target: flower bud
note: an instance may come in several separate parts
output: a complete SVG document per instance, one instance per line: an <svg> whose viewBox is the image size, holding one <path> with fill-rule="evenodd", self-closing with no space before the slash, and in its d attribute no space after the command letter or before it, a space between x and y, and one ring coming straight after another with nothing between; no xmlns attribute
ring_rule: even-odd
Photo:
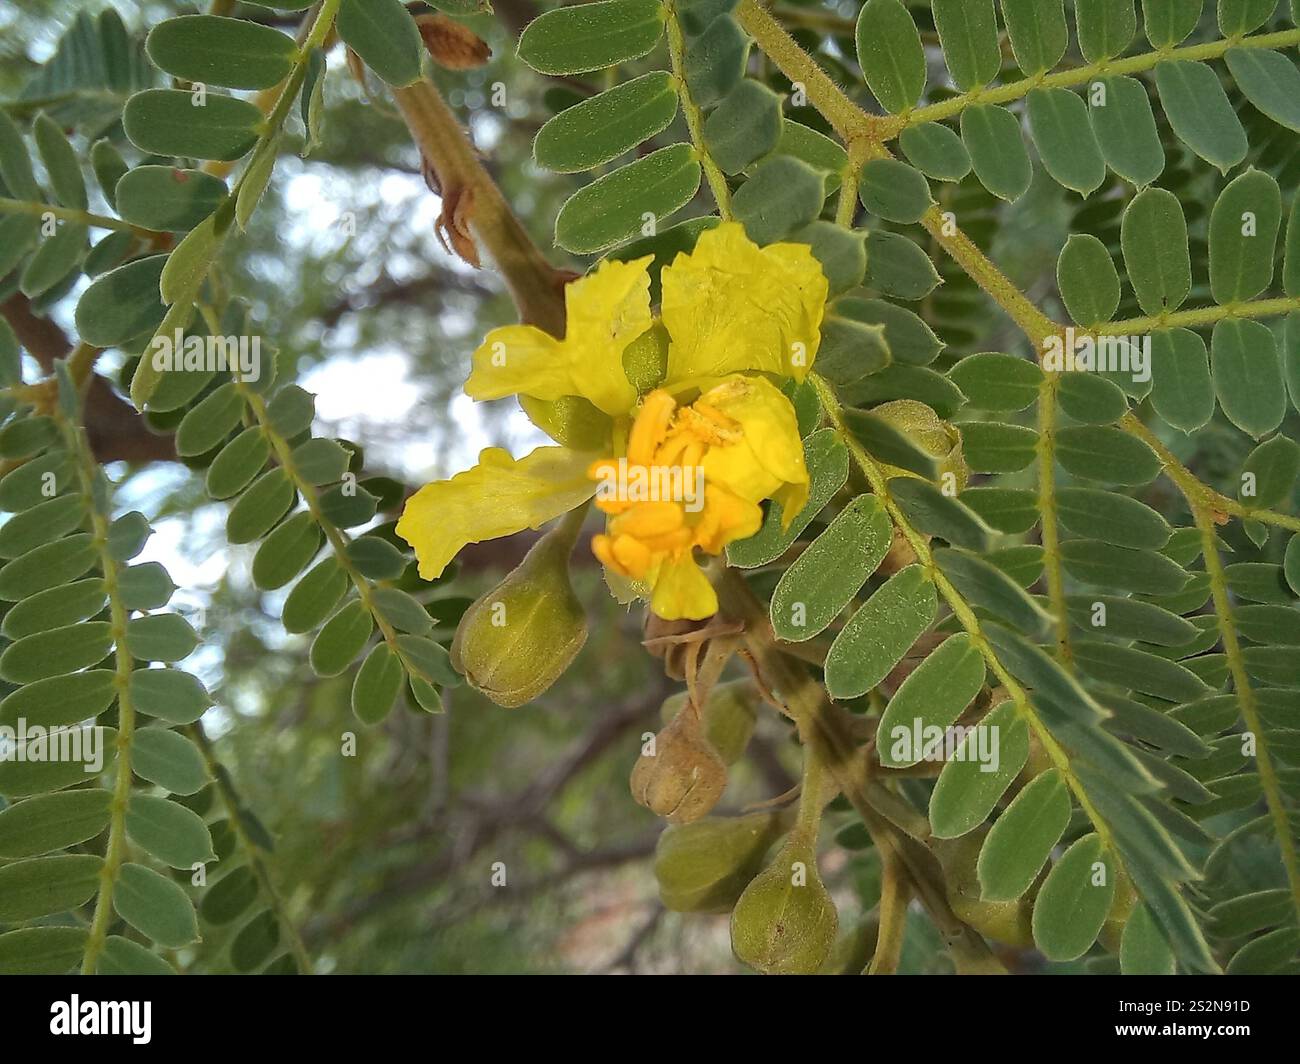
<svg viewBox="0 0 1300 1064"><path fill-rule="evenodd" d="M793 837L782 846L772 863L749 884L736 904L731 917L731 945L736 958L765 974L816 974L829 957L837 936L838 916L832 899L818 876L813 846Z"/></svg>
<svg viewBox="0 0 1300 1064"><path fill-rule="evenodd" d="M944 421L928 406L916 400L899 399L872 408L871 414L882 419L907 436L921 449L938 461L937 483L941 490L954 494L964 488L971 473L963 454L961 433L957 428ZM887 476L917 476L909 471L892 467L886 467Z"/></svg>
<svg viewBox="0 0 1300 1064"><path fill-rule="evenodd" d="M661 834L656 847L654 870L662 903L670 910L679 912L720 913L731 910L745 888L762 867L763 859L773 842L788 830L793 820L793 810L755 813L733 818L707 817L690 824L672 825Z"/></svg>
<svg viewBox="0 0 1300 1064"><path fill-rule="evenodd" d="M1019 947L1033 946L1031 923L1032 900L1036 893L1036 885L1016 900L995 902L982 899L977 872L978 856L988 830L983 827L955 840L934 840L932 845L945 876L947 900L955 915L972 928L993 941Z"/></svg>
<svg viewBox="0 0 1300 1064"><path fill-rule="evenodd" d="M709 693L702 711L704 735L709 743L716 749L725 765L731 766L741 757L752 736L756 722L759 695L755 684L748 678L715 685ZM687 704L688 692L681 692L666 699L661 708L662 719L667 723L681 713Z"/></svg>
<svg viewBox="0 0 1300 1064"><path fill-rule="evenodd" d="M727 769L717 751L705 737L699 715L688 705L673 720L655 736L650 751L643 753L632 770L630 784L633 797L638 803L675 824L688 824L706 815L716 804L726 786Z"/></svg>
<svg viewBox="0 0 1300 1064"><path fill-rule="evenodd" d="M584 612L569 582L568 561L582 513L575 510L578 520L567 519L537 542L516 569L468 608L458 625L451 648L451 664L466 677L468 683L499 705L510 709L525 704L544 692L564 673L585 642L587 634Z"/></svg>

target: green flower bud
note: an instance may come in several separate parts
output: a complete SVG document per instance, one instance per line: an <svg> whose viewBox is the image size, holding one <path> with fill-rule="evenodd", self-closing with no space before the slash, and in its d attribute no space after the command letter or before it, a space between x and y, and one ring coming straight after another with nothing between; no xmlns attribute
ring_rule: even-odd
<svg viewBox="0 0 1300 1064"><path fill-rule="evenodd" d="M970 470L964 458L960 430L942 419L928 406L916 400L899 399L872 408L871 413L887 422L906 435L924 451L938 460L938 482L941 489L955 492L964 489L970 475ZM893 467L886 467L887 475L915 477L915 473Z"/></svg>
<svg viewBox="0 0 1300 1064"><path fill-rule="evenodd" d="M747 886L731 915L731 945L736 958L765 974L815 974L823 967L835 943L839 918L833 901L818 876L813 847L802 840L792 837L782 846L773 862Z"/></svg>
<svg viewBox="0 0 1300 1064"><path fill-rule="evenodd" d="M720 913L731 910L745 888L762 867L763 859L773 842L788 830L793 821L793 811L788 809L774 812L760 812L733 818L707 817L693 823L670 826L660 835L656 848L654 870L662 903L670 910L679 912Z"/></svg>
<svg viewBox="0 0 1300 1064"><path fill-rule="evenodd" d="M541 695L564 673L585 642L587 634L584 611L569 582L568 561L585 509L576 510L535 544L517 568L469 607L458 625L451 648L451 663L471 685L500 706L514 709Z"/></svg>
<svg viewBox="0 0 1300 1064"><path fill-rule="evenodd" d="M702 711L704 733L707 740L718 752L724 764L730 766L739 760L751 739L756 722L759 697L755 684L748 678L715 685L709 693ZM685 708L688 692L681 692L666 699L661 708L662 719L667 723L677 716Z"/></svg>
<svg viewBox="0 0 1300 1064"><path fill-rule="evenodd" d="M993 941L1024 948L1033 946L1031 920L1033 899L1036 894L1036 885L1016 900L995 902L982 899L977 872L978 855L988 832L987 826L954 840L934 840L932 846L945 876L947 900L955 915L972 928Z"/></svg>
<svg viewBox="0 0 1300 1064"><path fill-rule="evenodd" d="M638 760L632 771L630 785L634 800L672 823L690 823L706 815L716 804L726 786L727 770L720 756L704 735L699 715L688 705L677 717L654 737L653 744Z"/></svg>

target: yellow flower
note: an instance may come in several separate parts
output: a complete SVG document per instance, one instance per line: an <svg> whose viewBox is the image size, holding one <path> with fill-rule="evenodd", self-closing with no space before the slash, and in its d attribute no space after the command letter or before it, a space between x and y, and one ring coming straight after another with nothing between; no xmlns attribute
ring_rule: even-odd
<svg viewBox="0 0 1300 1064"><path fill-rule="evenodd" d="M492 330L475 352L466 392L479 401L517 394L532 414L537 401L590 404L609 418L609 438L597 453L543 446L517 462L501 450L485 451L474 469L426 486L409 499L396 531L416 549L422 577L435 579L464 545L538 526L598 495L597 506L607 514L607 532L593 539L593 550L611 573L635 583L649 598L652 611L666 619L703 619L717 610L717 598L694 553L720 554L728 543L754 535L762 522L762 501L774 499L788 522L808 498L808 477L793 407L774 381L804 379L816 356L828 284L809 247L789 243L758 248L736 223L723 223L701 235L693 252L681 254L662 271L662 315L657 323L649 302L649 257L627 262L606 261L566 289L566 336L559 340L530 325ZM644 347L667 335L666 373L652 387L644 382Z"/></svg>

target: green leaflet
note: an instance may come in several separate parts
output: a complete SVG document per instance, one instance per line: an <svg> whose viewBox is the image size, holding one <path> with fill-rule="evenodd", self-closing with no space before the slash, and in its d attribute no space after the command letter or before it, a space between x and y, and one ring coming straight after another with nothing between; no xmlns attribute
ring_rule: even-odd
<svg viewBox="0 0 1300 1064"><path fill-rule="evenodd" d="M931 8L948 68L957 86L965 92L977 89L996 79L1001 69L1002 60L998 37L998 29L993 0L932 0Z"/></svg>
<svg viewBox="0 0 1300 1064"><path fill-rule="evenodd" d="M1016 472L1027 467L1035 458L1038 436L1034 430L1023 426L994 422L973 422L962 425L963 453L970 468L976 472L1005 473Z"/></svg>
<svg viewBox="0 0 1300 1064"><path fill-rule="evenodd" d="M56 198L60 204L75 209L86 210L88 206L87 194L84 180L76 153L62 128L43 112L37 116L33 126L34 138Z"/></svg>
<svg viewBox="0 0 1300 1064"><path fill-rule="evenodd" d="M1076 0L1075 11L1080 49L1088 63L1098 63L1121 55L1129 46L1136 35L1137 23L1133 0Z"/></svg>
<svg viewBox="0 0 1300 1064"><path fill-rule="evenodd" d="M1134 197L1124 212L1121 225L1121 242L1127 271L1139 303L1146 314L1153 315L1175 311L1183 304L1190 292L1192 280L1187 227L1181 204L1173 194L1163 189L1149 187Z"/></svg>
<svg viewBox="0 0 1300 1064"><path fill-rule="evenodd" d="M1062 542L1060 552L1064 566L1071 575L1082 582L1112 589L1152 595L1168 595L1179 591L1187 584L1188 572L1173 561L1152 551L1118 547L1094 540L1081 539Z"/></svg>
<svg viewBox="0 0 1300 1064"><path fill-rule="evenodd" d="M950 637L936 649L905 679L889 702L881 718L878 732L877 749L882 766L903 768L934 757L935 753L924 746L931 740L926 730L933 729L940 733L956 720L977 695L985 680L985 661L967 633L961 633ZM921 746L915 741L918 733L921 737Z"/></svg>
<svg viewBox="0 0 1300 1064"><path fill-rule="evenodd" d="M165 20L154 26L145 42L149 56L158 67L182 80L240 89L265 89L276 85L290 73L296 53L294 39L277 30L240 19L208 15L188 15Z"/></svg>
<svg viewBox="0 0 1300 1064"><path fill-rule="evenodd" d="M988 104L976 104L963 111L960 120L961 137L969 153L976 176L988 191L1006 201L1015 201L1027 191L1032 178L1032 166L1022 135L1019 121L1014 114L1002 107Z"/></svg>
<svg viewBox="0 0 1300 1064"><path fill-rule="evenodd" d="M1079 668L1099 681L1123 686L1138 692L1181 702L1191 702L1212 693L1207 685L1183 666L1135 649L1085 640L1074 643L1074 655Z"/></svg>
<svg viewBox="0 0 1300 1064"><path fill-rule="evenodd" d="M402 663L387 644L381 642L374 647L357 673L351 692L351 703L354 714L365 724L374 724L383 720L391 710L401 690L405 676Z"/></svg>
<svg viewBox="0 0 1300 1064"><path fill-rule="evenodd" d="M1076 323L1086 326L1095 326L1110 320L1119 306L1120 296L1120 284L1118 272L1105 245L1093 235L1073 234L1067 241L1059 257L1057 265L1057 279L1063 301Z"/></svg>
<svg viewBox="0 0 1300 1064"><path fill-rule="evenodd" d="M0 869L0 922L17 923L76 909L92 897L100 881L103 859L97 856L80 854L51 856L15 862Z"/></svg>
<svg viewBox="0 0 1300 1064"><path fill-rule="evenodd" d="M1268 509L1290 509L1289 503L1300 469L1300 444L1283 435L1277 435L1256 447L1246 459L1239 482L1238 497L1246 504Z"/></svg>
<svg viewBox="0 0 1300 1064"><path fill-rule="evenodd" d="M892 543L892 527L879 497L864 494L851 502L807 548L782 576L773 593L770 608L771 621L778 638L793 642L810 639L824 631L849 603L866 580L881 563Z"/></svg>
<svg viewBox="0 0 1300 1064"><path fill-rule="evenodd" d="M1093 81L1088 90L1089 112L1096 138L1107 164L1116 174L1140 187L1147 187L1164 171L1165 156L1151 103L1145 86L1133 77L1109 76Z"/></svg>
<svg viewBox="0 0 1300 1064"><path fill-rule="evenodd" d="M1286 395L1276 343L1272 332L1259 322L1244 320L1224 320L1215 325L1211 345L1211 367L1215 391L1224 413L1233 424L1257 439L1278 427L1286 411Z"/></svg>
<svg viewBox="0 0 1300 1064"><path fill-rule="evenodd" d="M1042 371L1033 361L1004 353L988 352L966 356L950 370L948 376L962 391L974 407L984 410L999 412L1011 412L1026 408L1036 400L1043 375Z"/></svg>
<svg viewBox="0 0 1300 1064"><path fill-rule="evenodd" d="M1169 425L1188 433L1198 430L1208 423L1214 412L1215 396L1206 345L1199 335L1186 329L1156 330L1151 337L1152 404L1157 414Z"/></svg>
<svg viewBox="0 0 1300 1064"><path fill-rule="evenodd" d="M834 295L863 284L868 262L868 247L874 234L850 231L825 220L816 220L795 234L795 242L806 242L821 265L828 282L830 293ZM905 238L899 237L884 254L885 259L892 258L898 268L894 276L905 291L916 292L925 286L925 265L933 275L933 266L921 250ZM924 261L924 265L910 254L908 248L914 249ZM936 273L933 283L939 283Z"/></svg>
<svg viewBox="0 0 1300 1064"><path fill-rule="evenodd" d="M924 90L926 79L926 65L924 52L916 25L906 7L898 0L867 0L861 10L856 24L855 35L859 64L873 94L885 109L892 113L900 113L914 106Z"/></svg>
<svg viewBox="0 0 1300 1064"><path fill-rule="evenodd" d="M1086 197L1101 185L1105 178L1105 163L1083 100L1075 92L1061 88L1031 90L1026 101L1032 134L1045 168L1058 183Z"/></svg>
<svg viewBox="0 0 1300 1064"><path fill-rule="evenodd" d="M1121 418L1128 410L1128 401L1123 391L1104 376L1077 372L1067 372L1061 376L1057 389L1056 399L1060 409L1076 422L1097 425L1112 424Z"/></svg>
<svg viewBox="0 0 1300 1064"><path fill-rule="evenodd" d="M833 642L826 660L826 683L832 697L839 699L856 697L865 693L883 680L915 641L933 622L937 605L936 591L920 565L912 565L898 572L876 591L848 622Z"/></svg>
<svg viewBox="0 0 1300 1064"><path fill-rule="evenodd" d="M195 794L211 781L204 757L196 745L185 736L166 728L152 727L141 729L135 734L132 751L132 769L136 774L174 794L188 795Z"/></svg>
<svg viewBox="0 0 1300 1064"><path fill-rule="evenodd" d="M665 10L658 0L600 0L600 2L560 8L545 12L531 21L519 37L518 56L532 68L544 74L575 74L604 68L642 56L654 48L663 32Z"/></svg>
<svg viewBox="0 0 1300 1064"><path fill-rule="evenodd" d="M1019 793L992 827L979 854L977 869L983 899L992 901L1013 900L1025 894L1064 831L1070 815L1070 801L1068 789L1055 768L1037 777Z"/></svg>
<svg viewBox="0 0 1300 1064"><path fill-rule="evenodd" d="M1086 426L1059 430L1057 437L1056 457L1063 467L1078 476L1101 482L1124 485L1138 485L1147 483L1159 473L1161 466L1158 456L1143 442L1118 429L1108 427Z"/></svg>
<svg viewBox="0 0 1300 1064"><path fill-rule="evenodd" d="M963 490L959 499L993 529L1007 534L1018 535L1027 532L1037 524L1039 517L1036 493L1030 490L983 486Z"/></svg>
<svg viewBox="0 0 1300 1064"><path fill-rule="evenodd" d="M128 863L122 866L113 896L114 907L119 916L149 939L167 948L180 948L196 940L199 936L196 916L191 902L180 886L151 869L138 864Z"/></svg>
<svg viewBox="0 0 1300 1064"><path fill-rule="evenodd" d="M237 160L249 152L257 142L263 116L257 107L246 101L210 92L201 99L188 91L172 89L148 89L131 96L123 112L123 125L128 137L136 147L149 154L229 161Z"/></svg>
<svg viewBox="0 0 1300 1064"><path fill-rule="evenodd" d="M982 736L972 730L941 772L929 801L929 817L934 835L939 838L956 838L972 830L983 822L1027 762L1029 751L1029 731L1027 723L1018 716L1014 703L1006 701L994 708L975 728L984 732ZM978 760L981 752L987 757L995 748L997 752L997 768L986 772L989 762Z"/></svg>
<svg viewBox="0 0 1300 1064"><path fill-rule="evenodd" d="M1057 493L1058 517L1062 524L1078 535L1125 547L1160 550L1169 540L1172 530L1161 514L1135 499L1116 493L1090 488L1060 488Z"/></svg>
<svg viewBox="0 0 1300 1064"><path fill-rule="evenodd" d="M761 245L781 240L795 230L812 222L821 212L825 191L824 178L808 165L788 156L774 155L759 163L731 201L735 217L742 222L750 239Z"/></svg>
<svg viewBox="0 0 1300 1064"><path fill-rule="evenodd" d="M1093 832L1074 842L1051 869L1035 901L1032 924L1035 943L1049 959L1057 961L1073 960L1083 955L1096 939L1108 914L1115 891L1117 873L1112 861L1108 860L1100 837Z"/></svg>
<svg viewBox="0 0 1300 1064"><path fill-rule="evenodd" d="M1245 133L1215 71L1204 63L1179 60L1161 62L1155 68L1156 84L1168 119L1178 137L1199 156L1225 172L1245 157L1248 147Z"/></svg>
<svg viewBox="0 0 1300 1064"><path fill-rule="evenodd" d="M424 48L413 19L400 0L342 0L338 10L335 27L340 37L356 54L388 84L397 87L409 85L419 79Z"/></svg>
<svg viewBox="0 0 1300 1064"><path fill-rule="evenodd" d="M963 501L946 494L929 481L913 477L897 477L889 480L889 492L911 525L918 531L926 535L936 536L952 544L976 550L987 550L992 539L992 531L977 514L968 508Z"/></svg>
<svg viewBox="0 0 1300 1064"><path fill-rule="evenodd" d="M174 668L138 669L131 674L130 689L132 701L140 711L178 725L189 724L199 719L213 701L202 684L195 676Z"/></svg>
<svg viewBox="0 0 1300 1064"><path fill-rule="evenodd" d="M736 174L775 149L779 142L782 130L781 100L773 91L753 80L742 80L719 104L709 116L704 125L704 138L713 159L725 173ZM676 109L676 99L674 95L673 114Z"/></svg>
<svg viewBox="0 0 1300 1064"><path fill-rule="evenodd" d="M370 637L374 627L372 616L359 600L352 600L339 610L319 632L312 644L310 658L313 670L322 676L335 676L341 674L361 652Z"/></svg>
<svg viewBox="0 0 1300 1064"><path fill-rule="evenodd" d="M656 225L688 202L699 187L701 171L692 147L680 144L658 150L593 182L573 195L558 212L555 225L556 243L575 253L592 253L604 250L641 233L649 220ZM601 4L581 5L585 8L622 3L626 0L602 0Z"/></svg>
<svg viewBox="0 0 1300 1064"><path fill-rule="evenodd" d="M169 663L178 661L189 655L198 644L198 637L187 621L177 614L156 614L135 618L128 622L126 636L127 646L134 656L143 660Z"/></svg>
<svg viewBox="0 0 1300 1064"><path fill-rule="evenodd" d="M166 166L146 165L128 171L117 184L115 194L121 216L134 224L158 231L182 232L192 228L216 210L228 193L225 182L201 170L181 169Z"/></svg>
<svg viewBox="0 0 1300 1064"><path fill-rule="evenodd" d="M1035 636L1045 633L1050 625L1050 616L1006 573L980 555L964 549L950 547L934 550L935 563L961 594L973 604L983 607L1023 632Z"/></svg>
<svg viewBox="0 0 1300 1064"><path fill-rule="evenodd" d="M1217 16L1220 29L1225 37L1229 37L1252 32L1267 22L1277 9L1277 0L1217 0Z"/></svg>
<svg viewBox="0 0 1300 1064"><path fill-rule="evenodd" d="M912 165L932 179L953 182L959 181L970 172L972 165L969 153L958 134L947 126L939 123L930 122L909 126L902 131L898 143L903 154Z"/></svg>
<svg viewBox="0 0 1300 1064"><path fill-rule="evenodd" d="M252 569L254 583L263 590L275 590L285 585L305 569L318 552L323 541L323 534L314 516L305 510L293 515L268 535L255 554Z"/></svg>
<svg viewBox="0 0 1300 1064"><path fill-rule="evenodd" d="M1179 44L1195 30L1202 13L1204 0L1142 0L1143 23L1146 35L1152 46L1157 48Z"/></svg>
<svg viewBox="0 0 1300 1064"><path fill-rule="evenodd" d="M1068 42L1068 29L1065 17L1063 0L1002 0L1003 17L1017 63L1025 75L1031 76L1054 68L1064 55Z"/></svg>
<svg viewBox="0 0 1300 1064"><path fill-rule="evenodd" d="M40 855L65 848L94 838L108 825L111 792L98 789L78 789L51 794L40 795L9 806L0 813L0 858L13 859Z"/></svg>
<svg viewBox="0 0 1300 1064"><path fill-rule="evenodd" d="M683 65L683 72L692 97L698 106L707 107L715 104L739 86L743 80L751 43L750 39L732 17L726 16L714 19L699 36L688 44Z"/></svg>
<svg viewBox="0 0 1300 1064"><path fill-rule="evenodd" d="M208 827L200 817L192 811L168 799L146 794L132 795L126 816L126 828L131 839L152 856L172 868L189 869L215 859Z"/></svg>
<svg viewBox="0 0 1300 1064"><path fill-rule="evenodd" d="M1210 219L1209 244L1211 289L1216 303L1225 304L1252 299L1270 286L1273 277L1276 242L1281 223L1281 196L1277 183L1269 174L1251 168L1227 185L1215 203Z"/></svg>
<svg viewBox="0 0 1300 1064"><path fill-rule="evenodd" d="M1289 57L1281 53L1265 49L1230 49L1225 56L1228 67L1239 88L1251 103L1263 113L1288 129L1300 132L1300 71Z"/></svg>
<svg viewBox="0 0 1300 1064"><path fill-rule="evenodd" d="M920 220L932 203L928 182L922 174L905 163L891 159L872 159L863 166L859 186L859 196L864 207L871 213L885 220L900 223L912 223Z"/></svg>

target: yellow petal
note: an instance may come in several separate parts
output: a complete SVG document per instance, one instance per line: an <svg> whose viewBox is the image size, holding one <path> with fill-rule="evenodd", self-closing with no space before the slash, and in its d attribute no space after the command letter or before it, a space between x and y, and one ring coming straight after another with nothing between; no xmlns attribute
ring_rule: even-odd
<svg viewBox="0 0 1300 1064"><path fill-rule="evenodd" d="M739 223L725 223L701 235L693 251L682 254L662 272L662 318L670 336L667 382L746 371L761 371L802 380L811 367L818 348L828 286L820 265L806 245L776 244L761 249L748 238Z"/></svg>
<svg viewBox="0 0 1300 1064"><path fill-rule="evenodd" d="M597 488L585 473L596 456L559 447L540 447L518 461L502 448L483 449L476 466L453 477L424 486L407 501L395 531L414 548L419 562L419 575L426 580L436 579L465 545L536 528L586 501Z"/></svg>
<svg viewBox="0 0 1300 1064"><path fill-rule="evenodd" d="M636 401L636 391L628 380L622 365L622 351L651 326L648 266L651 256L629 262L604 261L592 273L568 285L565 290L567 314L565 339L559 340L532 326L509 326L491 331L473 355L473 370L464 390L473 398L483 400L518 394L549 401L572 395L584 397L608 415L625 415Z"/></svg>
<svg viewBox="0 0 1300 1064"><path fill-rule="evenodd" d="M651 599L651 610L663 620L703 620L717 612L718 604L716 592L689 552L665 560L655 581Z"/></svg>
<svg viewBox="0 0 1300 1064"><path fill-rule="evenodd" d="M721 485L740 498L753 502L774 496L788 486L806 489L808 478L795 411L788 398L767 379L759 377L732 377L708 392L701 398L741 425L741 439L733 444L710 447L703 460L706 483Z"/></svg>

